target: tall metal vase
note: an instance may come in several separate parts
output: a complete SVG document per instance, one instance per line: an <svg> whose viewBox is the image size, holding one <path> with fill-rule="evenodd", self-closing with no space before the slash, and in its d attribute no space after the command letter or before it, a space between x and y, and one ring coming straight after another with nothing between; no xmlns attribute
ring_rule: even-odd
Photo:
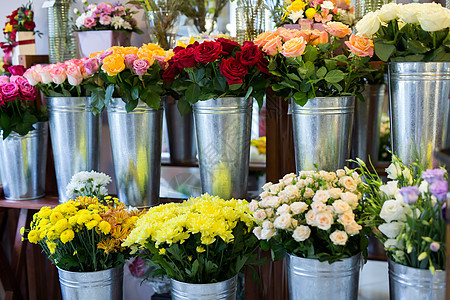
<svg viewBox="0 0 450 300"><path fill-rule="evenodd" d="M385 97L385 92L386 86L383 84L366 84L363 94L365 101L356 101L355 106L355 113L353 125L351 148L351 157L354 159L359 158L367 162L369 159L376 165L378 159L380 132L381 118L383 110L383 104Z"/></svg>
<svg viewBox="0 0 450 300"><path fill-rule="evenodd" d="M289 295L290 300L311 300L322 299L345 300L356 300L358 297L358 290L359 276L362 258L360 254L330 264L327 262L321 262L316 259L301 258L294 255L288 254L287 257L288 279Z"/></svg>
<svg viewBox="0 0 450 300"><path fill-rule="evenodd" d="M315 169L315 163L322 170L332 171L344 167L347 159L350 157L350 146L352 131L354 113L355 97L317 97L319 98L310 99L303 107L293 102L292 113L296 167L297 171Z"/></svg>
<svg viewBox="0 0 450 300"><path fill-rule="evenodd" d="M164 103L167 126L169 144L170 160L175 163L191 163L196 161L197 146L195 136L193 113L189 113L182 116L177 107L177 100L171 97L167 97Z"/></svg>
<svg viewBox="0 0 450 300"><path fill-rule="evenodd" d="M447 132L447 122L449 115L450 70L450 62L399 62L390 64L388 69L391 131L392 152L409 165L417 160L427 168L436 167L437 163L432 156L435 149L444 148Z"/></svg>
<svg viewBox="0 0 450 300"><path fill-rule="evenodd" d="M111 146L119 199L128 205L140 208L152 206L159 204L159 199L161 164L162 130L163 109L156 110L149 107L145 103L140 101L135 109L131 112L127 113L125 107L125 102L119 98L113 98L108 105L107 110L111 141Z"/></svg>
<svg viewBox="0 0 450 300"><path fill-rule="evenodd" d="M227 97L196 102L193 107L195 127L196 131L201 179L202 192L221 197L225 199L236 198L245 198L247 193L247 188L251 127L252 107L253 99Z"/></svg>
<svg viewBox="0 0 450 300"><path fill-rule="evenodd" d="M45 192L46 163L47 157L48 126L47 122L40 122L33 125L35 129L23 136L13 132L5 139L0 133L0 168L4 194L6 199L15 200L26 200L39 198L44 196Z"/></svg>
<svg viewBox="0 0 450 300"><path fill-rule="evenodd" d="M257 36L265 31L265 8L261 5L257 5L256 0L255 3L250 6L242 4L236 8L236 34L237 42L241 44L245 41L253 41Z"/></svg>
<svg viewBox="0 0 450 300"><path fill-rule="evenodd" d="M99 170L100 160L101 115L94 116L91 110L90 101L88 97L47 97L46 99L48 110L51 140L54 159L59 198L59 202L64 202L70 199L66 194L66 187L73 175L81 171Z"/></svg>
<svg viewBox="0 0 450 300"><path fill-rule="evenodd" d="M91 272L74 272L63 270L58 267L58 270L61 292L63 300L83 300L87 299L94 300L119 300L123 299L123 267L121 268L113 268L101 271Z"/></svg>
<svg viewBox="0 0 450 300"><path fill-rule="evenodd" d="M421 269L409 267L396 263L389 259L389 283L390 299L395 300L408 300L412 299L429 300L442 300L446 299L446 272L441 270L437 270L434 275L427 269Z"/></svg>
<svg viewBox="0 0 450 300"><path fill-rule="evenodd" d="M217 300L235 300L236 298L237 279L237 275L227 280L218 283L202 284L198 284L186 283L171 279L171 294L173 300L208 300L212 299Z"/></svg>

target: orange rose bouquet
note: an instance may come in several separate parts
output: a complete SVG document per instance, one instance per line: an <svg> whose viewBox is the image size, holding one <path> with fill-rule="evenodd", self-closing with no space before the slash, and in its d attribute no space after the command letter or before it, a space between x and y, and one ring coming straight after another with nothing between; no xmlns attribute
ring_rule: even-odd
<svg viewBox="0 0 450 300"><path fill-rule="evenodd" d="M272 76L272 88L278 95L283 96L287 99L292 98L298 104L302 106L306 104L308 100L317 97L356 96L360 98L365 82L364 78L376 70L370 67L369 62L374 52L374 46L370 39L352 35L350 27L340 22L329 22L324 25L325 31L311 30L300 30L280 28L272 32L268 31L262 34L254 41L269 57L268 69Z"/></svg>
<svg viewBox="0 0 450 300"><path fill-rule="evenodd" d="M96 81L96 85L91 86L91 97L92 107L100 112L111 99L113 97L120 97L126 104L127 113L131 111L137 106L139 100L145 102L150 108L159 109L161 104L161 96L164 92L163 87L162 74L168 65L167 62L173 55L173 50L166 51L156 44L145 44L141 47L123 47L115 46L100 52L92 53L87 63L96 65L98 69Z"/></svg>

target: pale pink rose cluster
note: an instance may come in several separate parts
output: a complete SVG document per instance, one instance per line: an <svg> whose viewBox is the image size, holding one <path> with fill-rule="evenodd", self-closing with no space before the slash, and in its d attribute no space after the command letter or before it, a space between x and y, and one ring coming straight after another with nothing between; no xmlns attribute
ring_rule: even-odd
<svg viewBox="0 0 450 300"><path fill-rule="evenodd" d="M249 208L253 213L258 225L254 230L254 234L261 240L268 240L281 231L289 232L295 241L302 242L308 239L317 230L327 231L329 240L336 245L346 245L349 236L358 235L362 229L361 225L357 223L357 217L354 212L359 206L365 184L361 180L360 176L356 171L347 169L334 172L320 171L302 171L297 175L293 173L286 175L275 184L270 182L263 186L263 191L260 195L261 201L254 200L249 204Z"/></svg>
<svg viewBox="0 0 450 300"><path fill-rule="evenodd" d="M72 59L63 63L50 64L44 66L40 65L36 65L32 67L25 72L23 76L27 79L30 84L34 86L38 84L62 84L66 82L72 86L76 86L81 84L83 80L90 76L89 70L86 66L87 58L83 58L79 59Z"/></svg>

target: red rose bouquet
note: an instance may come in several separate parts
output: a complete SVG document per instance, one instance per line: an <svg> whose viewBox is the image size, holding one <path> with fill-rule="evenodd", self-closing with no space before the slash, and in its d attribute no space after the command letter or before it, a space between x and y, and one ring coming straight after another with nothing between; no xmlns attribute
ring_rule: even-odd
<svg viewBox="0 0 450 300"><path fill-rule="evenodd" d="M3 140L13 131L21 135L25 135L34 129L33 124L47 120L47 114L44 106L38 107L36 101L37 92L36 88L29 83L23 76L25 70L24 66L11 66L7 69L11 76L4 75L0 76L0 128L3 132Z"/></svg>
<svg viewBox="0 0 450 300"><path fill-rule="evenodd" d="M195 42L184 48L179 46L174 49L175 55L168 61L169 65L163 74L163 80L170 85L171 90L177 92L180 98L178 107L181 113L187 113L195 102L209 99L229 96L236 97L246 97L253 96L261 106L265 96L265 90L267 83L266 74L269 74L267 67L268 61L264 53L252 42L246 42L242 45L228 39L220 38L213 41Z"/></svg>

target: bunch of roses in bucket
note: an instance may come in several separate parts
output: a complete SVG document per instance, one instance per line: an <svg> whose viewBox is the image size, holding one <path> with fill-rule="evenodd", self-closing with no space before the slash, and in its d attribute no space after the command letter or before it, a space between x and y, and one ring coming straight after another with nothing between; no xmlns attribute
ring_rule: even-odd
<svg viewBox="0 0 450 300"><path fill-rule="evenodd" d="M448 186L446 170L440 168L424 170L423 166L416 164L406 166L399 158L394 155L391 164L386 170L389 180L385 185L375 172L371 172L363 161L357 160L363 175L370 186L370 190L366 195L368 205L365 213L366 225L372 227L377 238L383 243L388 256L392 260L400 264L415 268L428 269L433 273L437 270L444 270L446 262L445 249L445 214Z"/></svg>
<svg viewBox="0 0 450 300"><path fill-rule="evenodd" d="M262 242L262 248L268 250L270 241L273 256L277 259L285 255L285 251L296 256L300 257L332 262L353 256L361 252L367 257L368 234L371 230L362 226L361 221L363 210L362 196L366 188L358 173L349 169L344 170L340 169L335 172L317 171L301 171L298 176L292 173L285 176L276 184L268 183L263 186L263 191L260 195L261 201L252 200L249 207L254 214L258 226L252 231Z"/></svg>
<svg viewBox="0 0 450 300"><path fill-rule="evenodd" d="M345 24L338 22L329 22L324 25L326 31L312 30L300 30L279 28L273 32L269 31L262 34L254 41L269 57L268 71L273 75L271 88L279 95L288 99L292 97L295 102L302 106L310 99L318 97L352 96L356 95L360 97L365 83L364 77L377 70L370 67L369 62L374 52L374 46L370 39L351 34L351 29Z"/></svg>
<svg viewBox="0 0 450 300"><path fill-rule="evenodd" d="M44 207L34 215L29 229L22 229L22 235L32 243L39 244L53 264L66 271L85 272L98 271L116 267L121 267L129 256L131 250L121 245L133 228L140 214L138 210L127 209L125 205L116 198L106 197L103 202L95 198L83 196L59 205L54 208Z"/></svg>
<svg viewBox="0 0 450 300"><path fill-rule="evenodd" d="M163 86L162 74L168 65L167 61L174 55L172 50L166 51L156 44L149 43L144 45L139 48L135 47L124 47L114 46L104 51L92 53L87 63L94 65L99 72L95 75L97 85L91 89L91 103L94 109L98 111L102 111L106 104L110 101L113 96L119 96L126 104L126 108L127 112L132 111L137 105L139 101L142 101L152 108L159 109L161 105L161 97L164 93Z"/></svg>
<svg viewBox="0 0 450 300"><path fill-rule="evenodd" d="M124 30L139 33L143 33L137 26L137 22L133 15L138 12L130 10L132 9L125 6L119 2L112 3L104 2L97 4L90 4L86 1L83 1L84 5L83 12L82 14L77 8L73 11L79 16L75 22L75 29L81 31L104 30Z"/></svg>
<svg viewBox="0 0 450 300"><path fill-rule="evenodd" d="M150 208L147 213L138 220L135 228L124 242L123 246L131 247L132 251L145 250L139 255L148 260L150 264L157 269L152 273L156 275L164 274L171 278L182 282L193 283L211 283L227 280L239 273L244 266L256 263L257 256L254 252L258 245L258 241L252 233L254 225L254 219L248 208L248 202L244 200L224 200L218 197L205 194L196 198L191 198L181 203L171 203Z"/></svg>
<svg viewBox="0 0 450 300"><path fill-rule="evenodd" d="M11 66L7 69L11 76L4 75L0 76L0 128L2 131L3 140L12 132L15 132L21 135L25 135L30 131L34 130L33 124L47 120L47 115L45 107L40 105L36 102L37 92L36 88L30 84L24 76L25 68L20 65L15 66Z"/></svg>
<svg viewBox="0 0 450 300"><path fill-rule="evenodd" d="M214 41L194 42L185 48L177 46L174 50L175 54L169 61L169 65L163 75L164 81L170 83L170 88L179 94L180 100L178 107L182 113L189 112L192 105L198 101L227 97L254 97L261 107L264 100L268 71L267 67L268 61L263 52L252 42L245 42L242 46L234 41L223 38L219 38Z"/></svg>

